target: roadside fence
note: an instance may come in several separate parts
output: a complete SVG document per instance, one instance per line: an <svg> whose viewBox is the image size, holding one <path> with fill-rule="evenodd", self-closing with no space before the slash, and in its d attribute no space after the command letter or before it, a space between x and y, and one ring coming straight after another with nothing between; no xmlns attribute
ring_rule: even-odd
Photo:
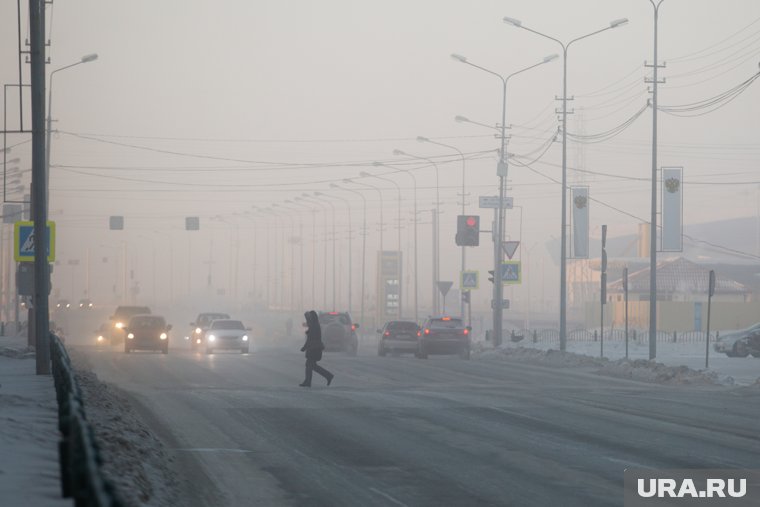
<svg viewBox="0 0 760 507"><path fill-rule="evenodd" d="M77 507L123 507L123 503L119 498L113 486L103 475L101 469L102 462L92 429L86 417L80 389L75 377L69 356L59 337L51 333L50 337L51 361L59 412L59 428L62 438L59 444L59 453L62 484L62 494L64 498L73 498Z"/></svg>

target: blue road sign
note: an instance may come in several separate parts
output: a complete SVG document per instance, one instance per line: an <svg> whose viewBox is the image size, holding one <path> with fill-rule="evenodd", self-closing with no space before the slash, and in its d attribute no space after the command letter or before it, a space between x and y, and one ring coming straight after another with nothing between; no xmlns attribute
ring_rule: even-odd
<svg viewBox="0 0 760 507"><path fill-rule="evenodd" d="M503 261L501 268L501 279L504 284L521 284L521 266L520 261Z"/></svg>
<svg viewBox="0 0 760 507"><path fill-rule="evenodd" d="M27 261L34 261L35 254L34 225L34 221L19 221L14 224L14 260L18 262ZM47 222L48 240L48 249L47 254L48 262L55 262L55 224L52 220Z"/></svg>

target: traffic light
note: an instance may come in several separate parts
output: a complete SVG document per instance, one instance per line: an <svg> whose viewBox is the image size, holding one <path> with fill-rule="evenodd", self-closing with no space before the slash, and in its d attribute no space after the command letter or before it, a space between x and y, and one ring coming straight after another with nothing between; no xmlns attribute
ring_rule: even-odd
<svg viewBox="0 0 760 507"><path fill-rule="evenodd" d="M494 282L494 270L488 270L489 276L488 280L492 283Z"/></svg>
<svg viewBox="0 0 760 507"><path fill-rule="evenodd" d="M471 215L458 215L457 220L457 231L455 241L458 246L479 246L479 216Z"/></svg>
<svg viewBox="0 0 760 507"><path fill-rule="evenodd" d="M463 291L462 294L462 302L469 305L471 302L470 291Z"/></svg>

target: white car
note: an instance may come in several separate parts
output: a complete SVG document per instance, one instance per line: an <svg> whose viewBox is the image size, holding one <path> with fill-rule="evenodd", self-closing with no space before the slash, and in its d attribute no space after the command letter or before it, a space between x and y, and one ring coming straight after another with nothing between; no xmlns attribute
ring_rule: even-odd
<svg viewBox="0 0 760 507"><path fill-rule="evenodd" d="M243 353L249 353L250 335L249 337L250 328L246 328L241 321L230 319L216 319L211 322L207 330L205 331L203 339L207 354L211 354L214 350L221 349L232 349L239 350Z"/></svg>
<svg viewBox="0 0 760 507"><path fill-rule="evenodd" d="M754 357L754 349L750 346L749 338L760 334L760 322L741 330L730 332L720 336L714 344L714 350L720 353L724 353L729 357L746 357L752 352Z"/></svg>

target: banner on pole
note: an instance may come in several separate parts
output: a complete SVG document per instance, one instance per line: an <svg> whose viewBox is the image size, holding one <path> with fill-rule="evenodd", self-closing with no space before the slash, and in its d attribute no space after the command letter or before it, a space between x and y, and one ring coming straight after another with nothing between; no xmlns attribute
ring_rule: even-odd
<svg viewBox="0 0 760 507"><path fill-rule="evenodd" d="M572 202L573 246L572 258L587 259L589 255L589 187L585 186L571 187Z"/></svg>
<svg viewBox="0 0 760 507"><path fill-rule="evenodd" d="M682 180L683 168L679 167L662 168L662 229L661 250L669 252L679 252L683 250L682 238L683 220L682 222L683 199Z"/></svg>

